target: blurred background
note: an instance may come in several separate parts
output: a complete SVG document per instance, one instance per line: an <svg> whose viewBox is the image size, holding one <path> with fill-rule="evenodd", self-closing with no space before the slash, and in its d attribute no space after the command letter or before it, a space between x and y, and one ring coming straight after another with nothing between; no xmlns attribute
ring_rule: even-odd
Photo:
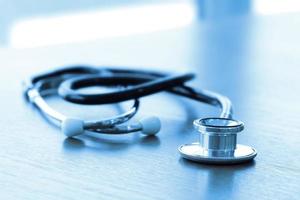
<svg viewBox="0 0 300 200"><path fill-rule="evenodd" d="M300 184L299 163L300 97L299 93L300 35L300 0L130 0L78 0L74 1L0 0L0 62L2 68L0 90L3 94L1 110L3 114L0 124L3 128L1 142L0 162L4 172L0 174L6 180L0 181L2 200L14 195L24 199L25 194L33 195L30 199L45 199L44 194L56 200L59 193L69 199L74 199L75 195L79 199L99 199L99 191L104 191L102 197L109 194L119 199L125 196L136 196L139 200L148 197L155 199L193 199L197 197L201 199L219 199L224 196L230 199L297 199ZM97 66L116 66L162 70L170 72L185 71L196 73L197 77L191 84L197 88L209 89L229 97L234 105L235 117L246 124L246 128L239 138L239 143L250 145L258 149L259 155L254 163L249 166L220 168L194 165L181 160L176 150L182 143L195 142L199 136L193 132L192 121L198 118L218 115L219 111L206 105L162 93L142 100L140 115L158 115L162 120L162 132L154 141L147 141L140 137L123 136L122 140L104 136L99 140L84 140L75 145L69 142L53 127L48 124L23 101L21 81L31 76L55 68L75 64L85 64ZM88 111L80 106L70 105L58 98L49 99L50 105L68 115L97 119L112 116L117 111L107 105L90 107ZM102 176L105 171L113 172L108 176ZM33 170L36 176L32 176Z"/></svg>
<svg viewBox="0 0 300 200"><path fill-rule="evenodd" d="M88 41L104 38L120 37L125 36L174 29L189 25L197 20L208 21L217 21L236 16L241 16L252 17L258 15L272 15L287 12L295 12L300 11L300 2L296 0L275 0L271 1L267 0L243 0L239 1L233 0L183 0L179 1L173 0L116 0L112 1L104 0L52 1L46 0L42 1L32 0L28 1L16 0L0 0L0 48L30 48L40 46Z"/></svg>

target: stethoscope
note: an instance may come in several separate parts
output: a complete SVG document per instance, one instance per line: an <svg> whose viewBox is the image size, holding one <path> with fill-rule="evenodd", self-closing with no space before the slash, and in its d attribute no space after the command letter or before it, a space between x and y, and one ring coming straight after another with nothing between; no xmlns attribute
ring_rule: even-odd
<svg viewBox="0 0 300 200"><path fill-rule="evenodd" d="M89 131L102 134L125 134L139 131L146 135L154 135L158 133L161 127L160 120L154 116L144 118L135 123L127 123L137 112L139 108L139 98L162 91L166 91L175 94L186 97L221 108L221 113L219 117L213 117L198 119L194 120L194 127L199 133L200 137L198 142L190 144L181 145L178 149L181 156L186 159L202 163L225 164L239 163L252 160L257 154L255 149L248 146L237 144L237 133L241 132L244 128L244 124L240 121L232 119L232 105L228 98L213 92L195 89L185 85L186 82L194 78L194 74L186 73L188 74L172 75L158 72L127 69L103 68L98 68L83 66L76 66L55 70L50 72L35 76L25 82L25 95L27 100L39 109L41 113L58 124L62 132L68 137L72 137L77 136ZM51 108L45 101L45 97L57 94L66 100L77 104L92 105L115 103L122 102L128 100L133 100L133 106L125 112L116 116L109 118L97 120L85 120L69 117ZM108 92L87 93L79 89L81 89L94 86L102 86L116 89Z"/></svg>

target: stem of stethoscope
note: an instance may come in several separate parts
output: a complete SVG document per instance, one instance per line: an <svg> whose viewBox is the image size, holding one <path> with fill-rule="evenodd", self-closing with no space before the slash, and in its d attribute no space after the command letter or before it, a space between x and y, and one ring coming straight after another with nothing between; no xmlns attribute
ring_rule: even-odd
<svg viewBox="0 0 300 200"><path fill-rule="evenodd" d="M153 116L149 116L141 119L138 122L129 124L127 125L120 125L112 127L106 127L94 129L91 130L94 132L98 132L104 134L124 134L141 131L144 135L154 135L158 133L160 131L161 127L161 123L158 117ZM85 130L89 130L90 128L87 126L85 126Z"/></svg>
<svg viewBox="0 0 300 200"><path fill-rule="evenodd" d="M244 124L241 122L236 120L225 118L205 118L194 121L194 125L195 129L199 132L199 137L200 135L199 141L200 145L205 149L205 153L209 156L213 156L214 155L219 156L223 156L227 155L230 156L234 155L234 152L236 148L237 134L244 129Z"/></svg>
<svg viewBox="0 0 300 200"><path fill-rule="evenodd" d="M27 92L27 97L29 102L33 103L43 114L52 119L60 123L66 119L66 116L56 111L49 106L45 101L40 94L37 89L29 89Z"/></svg>
<svg viewBox="0 0 300 200"><path fill-rule="evenodd" d="M69 118L62 114L52 109L45 101L37 89L30 89L27 92L27 96L28 100L32 103L45 115L49 118L56 121L60 124L61 131L68 137L72 137L80 135L84 133L84 131L90 131L107 134L123 134L140 131L146 135L155 135L160 131L161 125L159 118L152 116L143 118L136 123L134 123L127 125L117 125L127 121L136 113L140 102L136 100L132 108L128 111L116 117L109 119L98 121L85 121L80 119L74 118Z"/></svg>
<svg viewBox="0 0 300 200"><path fill-rule="evenodd" d="M154 116L149 116L151 117L147 117L143 118L136 123L134 123L127 125L119 125L108 127L103 127L95 129L96 128L90 129L89 125L82 120L81 119L69 118L64 119L61 124L61 129L64 135L68 137L72 137L80 135L84 133L84 131L91 131L103 134L124 134L141 131L144 135L154 135L158 133L160 131L161 125L160 119Z"/></svg>

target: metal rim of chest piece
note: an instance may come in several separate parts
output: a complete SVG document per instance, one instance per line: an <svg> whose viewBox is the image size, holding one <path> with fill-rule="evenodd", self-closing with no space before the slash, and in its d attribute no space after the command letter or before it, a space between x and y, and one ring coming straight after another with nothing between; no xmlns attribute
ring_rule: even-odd
<svg viewBox="0 0 300 200"><path fill-rule="evenodd" d="M223 118L203 118L194 121L194 127L200 134L199 142L190 144L185 144L180 146L178 150L183 158L193 161L201 163L212 164L235 164L250 161L257 155L257 151L253 148L248 146L237 144L237 133L241 132L244 128L244 124L241 122L233 119Z"/></svg>

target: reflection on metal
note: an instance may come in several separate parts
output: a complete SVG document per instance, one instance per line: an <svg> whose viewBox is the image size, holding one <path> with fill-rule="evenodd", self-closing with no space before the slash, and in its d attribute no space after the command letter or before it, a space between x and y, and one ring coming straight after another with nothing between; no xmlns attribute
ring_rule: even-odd
<svg viewBox="0 0 300 200"><path fill-rule="evenodd" d="M241 132L244 128L244 124L242 122L231 119L225 118L203 118L205 119L195 120L194 125L197 130L200 134L200 138L199 143L195 143L183 145L179 147L179 151L184 158L194 161L202 163L228 164L239 163L249 161L253 159L257 154L256 150L250 147L243 145L237 145L237 133Z"/></svg>
<svg viewBox="0 0 300 200"><path fill-rule="evenodd" d="M10 46L17 48L24 48L41 46L57 44L87 41L96 39L122 36L166 30L177 28L190 24L193 21L195 14L192 3L173 3L171 4L147 5L136 7L127 7L110 10L106 10L73 14L59 16L38 18L24 20L17 23L12 27L10 34Z"/></svg>

